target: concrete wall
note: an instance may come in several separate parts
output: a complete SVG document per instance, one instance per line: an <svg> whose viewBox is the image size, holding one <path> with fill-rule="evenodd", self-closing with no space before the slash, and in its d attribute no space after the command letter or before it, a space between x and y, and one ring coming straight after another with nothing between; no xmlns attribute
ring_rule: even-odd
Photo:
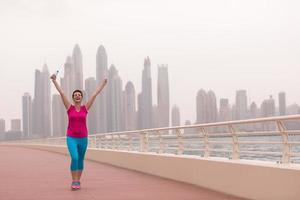
<svg viewBox="0 0 300 200"><path fill-rule="evenodd" d="M219 160L215 159L207 159L192 157L169 155L161 155L146 153L139 153L103 150L89 149L86 155L86 159L92 160L142 172L179 181L185 182L236 196L250 199L265 200L300 200L300 167L295 165L288 166L265 163L256 163L244 161ZM29 145L28 147L66 154L68 154L66 148L55 146Z"/></svg>

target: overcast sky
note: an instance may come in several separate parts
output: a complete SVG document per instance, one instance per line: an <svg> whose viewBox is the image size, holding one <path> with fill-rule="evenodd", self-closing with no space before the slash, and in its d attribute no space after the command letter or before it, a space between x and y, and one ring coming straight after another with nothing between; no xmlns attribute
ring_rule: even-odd
<svg viewBox="0 0 300 200"><path fill-rule="evenodd" d="M74 46L77 42L82 50L84 78L95 76L96 53L98 46L102 44L107 49L109 65L114 63L123 81L123 88L128 80L133 81L137 94L141 89L141 76L144 58L149 55L152 65L153 89L156 93L157 69L157 64L168 64L169 68L170 91L171 105L176 104L180 107L183 122L187 119L195 121L195 102L196 94L199 89L212 90L216 93L217 100L222 97L229 98L230 104L234 103L236 89L247 89L249 101L254 101L260 106L262 100L272 94L277 101L278 92L285 90L288 104L295 103L300 103L300 15L299 11L300 2L296 0L211 0L207 1L197 0L178 1L174 0L72 0L0 0L0 80L1 90L0 117L7 121L13 118L22 118L21 98L24 92L29 92L33 97L34 75L34 70L42 68L43 64L47 63L49 70L54 73L57 68L62 72L66 56L71 55Z"/></svg>

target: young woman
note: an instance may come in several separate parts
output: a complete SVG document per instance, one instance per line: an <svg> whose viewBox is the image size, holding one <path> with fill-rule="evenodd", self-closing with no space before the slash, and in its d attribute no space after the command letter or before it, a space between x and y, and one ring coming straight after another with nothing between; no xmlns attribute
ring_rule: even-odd
<svg viewBox="0 0 300 200"><path fill-rule="evenodd" d="M73 190L80 189L80 180L81 176L84 166L84 158L87 147L88 141L88 132L86 123L86 119L88 111L91 107L98 94L100 93L107 83L107 78L101 83L99 84L90 98L87 102L86 105L82 105L83 93L79 90L75 90L72 95L72 97L74 104L71 104L70 102L59 85L56 80L56 75L54 74L50 77L56 88L61 96L63 103L67 111L68 117L67 140L67 144L68 148L71 158L71 164L70 168L71 170L72 180L71 189Z"/></svg>

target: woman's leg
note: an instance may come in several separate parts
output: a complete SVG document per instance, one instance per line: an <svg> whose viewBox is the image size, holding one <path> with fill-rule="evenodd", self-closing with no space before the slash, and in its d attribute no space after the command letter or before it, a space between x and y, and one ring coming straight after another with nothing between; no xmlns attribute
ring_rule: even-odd
<svg viewBox="0 0 300 200"><path fill-rule="evenodd" d="M78 150L77 146L78 146L76 139L77 138L67 137L67 145L71 158L71 163L70 168L73 181L78 181L78 163L79 159Z"/></svg>
<svg viewBox="0 0 300 200"><path fill-rule="evenodd" d="M82 171L84 167L84 159L88 143L88 138L80 138L80 141L78 145L78 174L77 174L78 176L78 180L80 180L82 173Z"/></svg>

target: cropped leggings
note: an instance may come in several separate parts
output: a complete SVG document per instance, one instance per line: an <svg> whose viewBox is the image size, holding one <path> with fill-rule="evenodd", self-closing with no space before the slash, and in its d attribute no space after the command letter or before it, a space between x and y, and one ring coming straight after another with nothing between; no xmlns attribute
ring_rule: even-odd
<svg viewBox="0 0 300 200"><path fill-rule="evenodd" d="M71 171L83 170L84 166L84 158L87 147L88 142L88 138L87 137L83 138L79 138L71 137L67 136L67 145L71 158L71 163L70 167Z"/></svg>

